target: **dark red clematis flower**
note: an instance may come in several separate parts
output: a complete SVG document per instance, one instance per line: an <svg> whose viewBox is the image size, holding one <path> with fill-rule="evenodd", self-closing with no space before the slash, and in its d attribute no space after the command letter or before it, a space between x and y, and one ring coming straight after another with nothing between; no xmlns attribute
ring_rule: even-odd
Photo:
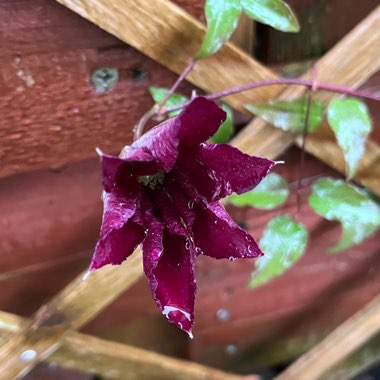
<svg viewBox="0 0 380 380"><path fill-rule="evenodd" d="M108 264L118 265L127 259L138 245L142 243L144 271L150 283L153 296L161 312L172 322L190 334L193 325L196 284L194 272L195 259L200 253L219 259L255 258L262 255L254 239L234 222L220 203L220 199L234 192L243 193L255 187L276 163L263 158L251 157L228 145L204 142L215 133L225 118L225 112L213 102L198 96L177 116L162 123L145 134L130 146L126 146L118 158L100 152L104 187L103 199L104 207L102 226L90 267L90 272Z"/></svg>

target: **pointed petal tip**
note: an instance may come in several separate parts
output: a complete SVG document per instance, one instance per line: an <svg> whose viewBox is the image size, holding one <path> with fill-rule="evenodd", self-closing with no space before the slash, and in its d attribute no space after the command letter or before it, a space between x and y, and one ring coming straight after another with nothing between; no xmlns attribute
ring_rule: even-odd
<svg viewBox="0 0 380 380"><path fill-rule="evenodd" d="M193 317L190 313L183 310L177 307L173 306L165 306L162 311L162 313L169 321L170 322L174 324L187 333L191 339L193 339L192 328L193 321Z"/></svg>
<svg viewBox="0 0 380 380"><path fill-rule="evenodd" d="M104 155L103 151L98 147L96 147L95 150L99 157L102 158Z"/></svg>

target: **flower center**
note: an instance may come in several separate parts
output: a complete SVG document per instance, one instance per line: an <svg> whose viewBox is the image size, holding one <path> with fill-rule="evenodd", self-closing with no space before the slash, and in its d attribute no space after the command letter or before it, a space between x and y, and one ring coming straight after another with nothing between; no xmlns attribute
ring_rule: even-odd
<svg viewBox="0 0 380 380"><path fill-rule="evenodd" d="M148 187L153 190L158 186L163 184L165 176L165 174L163 171L159 171L159 172L153 175L141 176L140 175L137 179L138 182L147 187Z"/></svg>

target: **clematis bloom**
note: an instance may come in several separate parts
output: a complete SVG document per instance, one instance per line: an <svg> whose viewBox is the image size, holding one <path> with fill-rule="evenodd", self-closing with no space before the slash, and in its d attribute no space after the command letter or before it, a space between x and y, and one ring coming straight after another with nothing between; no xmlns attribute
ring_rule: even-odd
<svg viewBox="0 0 380 380"><path fill-rule="evenodd" d="M152 294L160 310L169 320L191 335L194 318L194 306L196 283L194 271L196 256L203 254L219 259L254 258L263 255L254 239L237 225L219 202L222 198L233 193L243 193L255 187L276 163L263 158L251 157L228 145L206 143L226 118L225 112L213 102L198 96L177 116L162 123L145 134L131 145L124 148L118 158L100 152L104 190L103 194L104 210L100 234L90 266L90 272L107 264L118 265L127 259L138 245L142 243L144 271L150 283Z"/></svg>

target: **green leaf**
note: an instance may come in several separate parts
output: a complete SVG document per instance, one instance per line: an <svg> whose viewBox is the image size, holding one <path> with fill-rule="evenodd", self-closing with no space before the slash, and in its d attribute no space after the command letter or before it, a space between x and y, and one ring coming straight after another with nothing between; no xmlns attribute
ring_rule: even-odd
<svg viewBox="0 0 380 380"><path fill-rule="evenodd" d="M230 107L222 103L221 107L226 113L227 114L226 119L223 123L219 128L215 134L211 137L210 141L213 143L220 143L218 144L226 143L230 140L234 132L233 119L233 115L232 111Z"/></svg>
<svg viewBox="0 0 380 380"><path fill-rule="evenodd" d="M272 219L268 224L260 241L259 246L265 255L256 260L256 268L252 275L252 279L249 284L249 287L257 287L282 274L294 265L302 255L306 249L308 237L308 232L302 224L294 221L290 215L281 215Z"/></svg>
<svg viewBox="0 0 380 380"><path fill-rule="evenodd" d="M259 209L270 210L275 208L285 202L288 197L289 192L286 180L277 173L269 173L260 183L256 188L246 193L238 195L232 195L226 199L226 203L230 203L236 206L252 206Z"/></svg>
<svg viewBox="0 0 380 380"><path fill-rule="evenodd" d="M149 91L152 97L156 103L158 103L162 101L166 96L167 95L169 90L166 88L162 88L151 86L150 88L149 86ZM187 97L176 93L175 93L171 95L171 96L166 102L164 106L169 107L185 103L188 99ZM180 113L181 111L182 110L179 110L168 113L170 117L174 116Z"/></svg>
<svg viewBox="0 0 380 380"><path fill-rule="evenodd" d="M206 0L205 6L205 10L207 22L207 31L200 49L194 58L198 59L202 59L218 51L221 47L229 38L237 26L241 10L240 0Z"/></svg>
<svg viewBox="0 0 380 380"><path fill-rule="evenodd" d="M268 103L245 105L245 108L269 123L280 129L297 133L301 133L303 130L305 121L307 105L307 99L297 99L290 101L272 101ZM308 122L308 132L314 132L321 123L323 119L323 107L322 103L316 101L311 103Z"/></svg>
<svg viewBox="0 0 380 380"><path fill-rule="evenodd" d="M286 32L299 32L300 27L296 17L289 6L283 0L241 0L241 4L244 13L245 13L251 18L261 23L269 25L278 30Z"/></svg>
<svg viewBox="0 0 380 380"><path fill-rule="evenodd" d="M331 248L329 252L339 252L361 242L372 234L380 225L380 206L374 201L364 192L360 191L357 187L350 185L343 181L329 178L324 178L315 182L312 187L312 193L309 199L310 206L316 213L331 221L337 221L341 223L343 233L337 245Z"/></svg>
<svg viewBox="0 0 380 380"><path fill-rule="evenodd" d="M338 143L343 151L346 164L347 179L349 179L353 177L358 167L360 161L365 151L365 144L367 137L371 130L371 119L366 106L362 101L352 98L348 98L346 99L336 99L331 102L328 107L327 112L328 121L335 134Z"/></svg>

